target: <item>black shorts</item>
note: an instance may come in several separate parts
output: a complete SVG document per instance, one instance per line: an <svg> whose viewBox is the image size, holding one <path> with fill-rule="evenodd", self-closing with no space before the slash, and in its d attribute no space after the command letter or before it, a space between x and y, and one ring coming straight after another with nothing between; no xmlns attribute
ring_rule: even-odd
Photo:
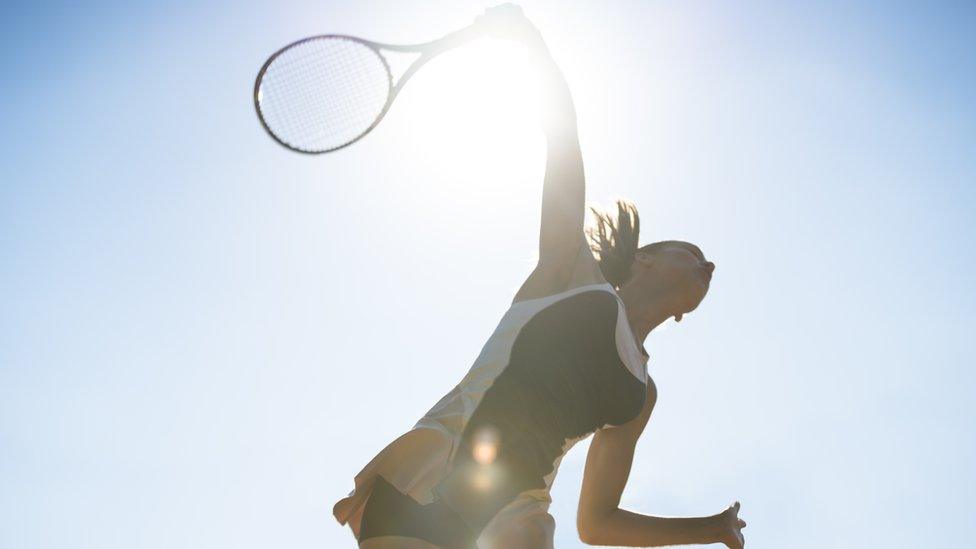
<svg viewBox="0 0 976 549"><path fill-rule="evenodd" d="M428 505L421 505L410 496L402 493L378 474L364 510L359 538L360 542L370 538L384 536L403 536L424 540L444 549L476 549L476 537L471 530L453 510L437 498Z"/></svg>

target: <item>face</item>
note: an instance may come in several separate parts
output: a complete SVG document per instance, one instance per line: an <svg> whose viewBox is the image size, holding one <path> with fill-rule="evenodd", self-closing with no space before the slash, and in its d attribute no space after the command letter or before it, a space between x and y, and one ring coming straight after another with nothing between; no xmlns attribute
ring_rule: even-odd
<svg viewBox="0 0 976 549"><path fill-rule="evenodd" d="M713 262L707 261L700 249L696 246L687 242L673 241L665 244L650 253L638 252L632 273L634 280L657 292L663 292L670 314L675 316L676 321L680 321L683 315L695 309L701 302L707 293L715 266Z"/></svg>

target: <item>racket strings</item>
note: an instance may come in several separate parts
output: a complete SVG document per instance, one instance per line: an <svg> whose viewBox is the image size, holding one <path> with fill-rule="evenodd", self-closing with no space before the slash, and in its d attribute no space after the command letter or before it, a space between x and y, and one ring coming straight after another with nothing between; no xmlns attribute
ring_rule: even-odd
<svg viewBox="0 0 976 549"><path fill-rule="evenodd" d="M364 106L366 95L354 93L364 87L365 80L360 69L362 65L355 62L357 47L350 48L348 41L335 41L326 47L319 41L314 41L301 56L297 51L281 60L276 72L281 74L277 81L267 77L269 91L277 98L293 97L291 101L273 103L280 108L276 112L269 108L267 118L277 118L275 126L281 134L297 145L306 144L310 149L327 148L331 141L340 143L356 135L344 135L372 122L369 118L374 112ZM345 94L336 89L337 84L345 86ZM271 81L283 84L280 86L270 86Z"/></svg>
<svg viewBox="0 0 976 549"><path fill-rule="evenodd" d="M299 43L281 52L267 67L261 78L258 90L258 110L268 129L280 140L290 147L309 152L323 152L345 145L359 137L373 125L386 105L390 90L390 76L388 70L376 51L359 42L339 37L319 37Z"/></svg>
<svg viewBox="0 0 976 549"><path fill-rule="evenodd" d="M323 47L313 43L303 55L291 55L282 60L275 73L280 73L280 79L266 78L268 86L262 85L262 97L265 88L277 98L284 99L290 95L291 100L272 103L279 109L271 110L269 101L266 118L279 134L294 145L313 150L330 148L353 138L370 124L376 112L375 105L366 105L369 94L357 93L368 82L360 69L362 65L353 61L356 57L356 48L348 48L349 42L343 41L334 44L341 47ZM272 81L283 85L272 86ZM345 89L336 89L339 84Z"/></svg>

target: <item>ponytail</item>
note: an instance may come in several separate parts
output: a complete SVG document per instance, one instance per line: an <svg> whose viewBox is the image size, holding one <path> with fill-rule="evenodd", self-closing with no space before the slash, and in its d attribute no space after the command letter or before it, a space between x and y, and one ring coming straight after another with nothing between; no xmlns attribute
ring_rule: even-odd
<svg viewBox="0 0 976 549"><path fill-rule="evenodd" d="M595 218L593 225L586 229L590 249L595 255L605 280L618 289L630 278L630 271L637 252L640 227L640 221L636 206L628 200L616 199L617 215L613 216L608 212L604 212L595 207L589 207Z"/></svg>

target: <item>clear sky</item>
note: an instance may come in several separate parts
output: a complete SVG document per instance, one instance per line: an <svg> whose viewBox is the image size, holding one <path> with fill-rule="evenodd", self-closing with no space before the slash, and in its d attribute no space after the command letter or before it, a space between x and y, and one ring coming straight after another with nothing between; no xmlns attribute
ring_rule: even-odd
<svg viewBox="0 0 976 549"><path fill-rule="evenodd" d="M337 31L395 43L423 42L466 24L486 6L479 2L244 2L23 3L3 8L0 163L0 546L7 548L351 547L353 537L331 519L331 504L352 488L352 477L376 451L411 425L466 372L532 266L538 235L544 140L534 117L531 77L516 47L486 41L446 54L414 77L378 130L347 150L321 157L298 156L274 144L259 127L249 96L256 71L270 52L302 36ZM964 2L527 2L523 3L563 67L576 99L591 202L632 198L643 216L643 242L679 238L697 243L717 266L710 294L697 312L652 333L646 345L661 397L638 450L623 504L631 510L662 515L705 515L741 500L747 546L764 548L965 547L976 535L971 506L976 484L973 269L976 265L976 8ZM573 520L586 443L564 459L553 493L558 547L578 547Z"/></svg>

